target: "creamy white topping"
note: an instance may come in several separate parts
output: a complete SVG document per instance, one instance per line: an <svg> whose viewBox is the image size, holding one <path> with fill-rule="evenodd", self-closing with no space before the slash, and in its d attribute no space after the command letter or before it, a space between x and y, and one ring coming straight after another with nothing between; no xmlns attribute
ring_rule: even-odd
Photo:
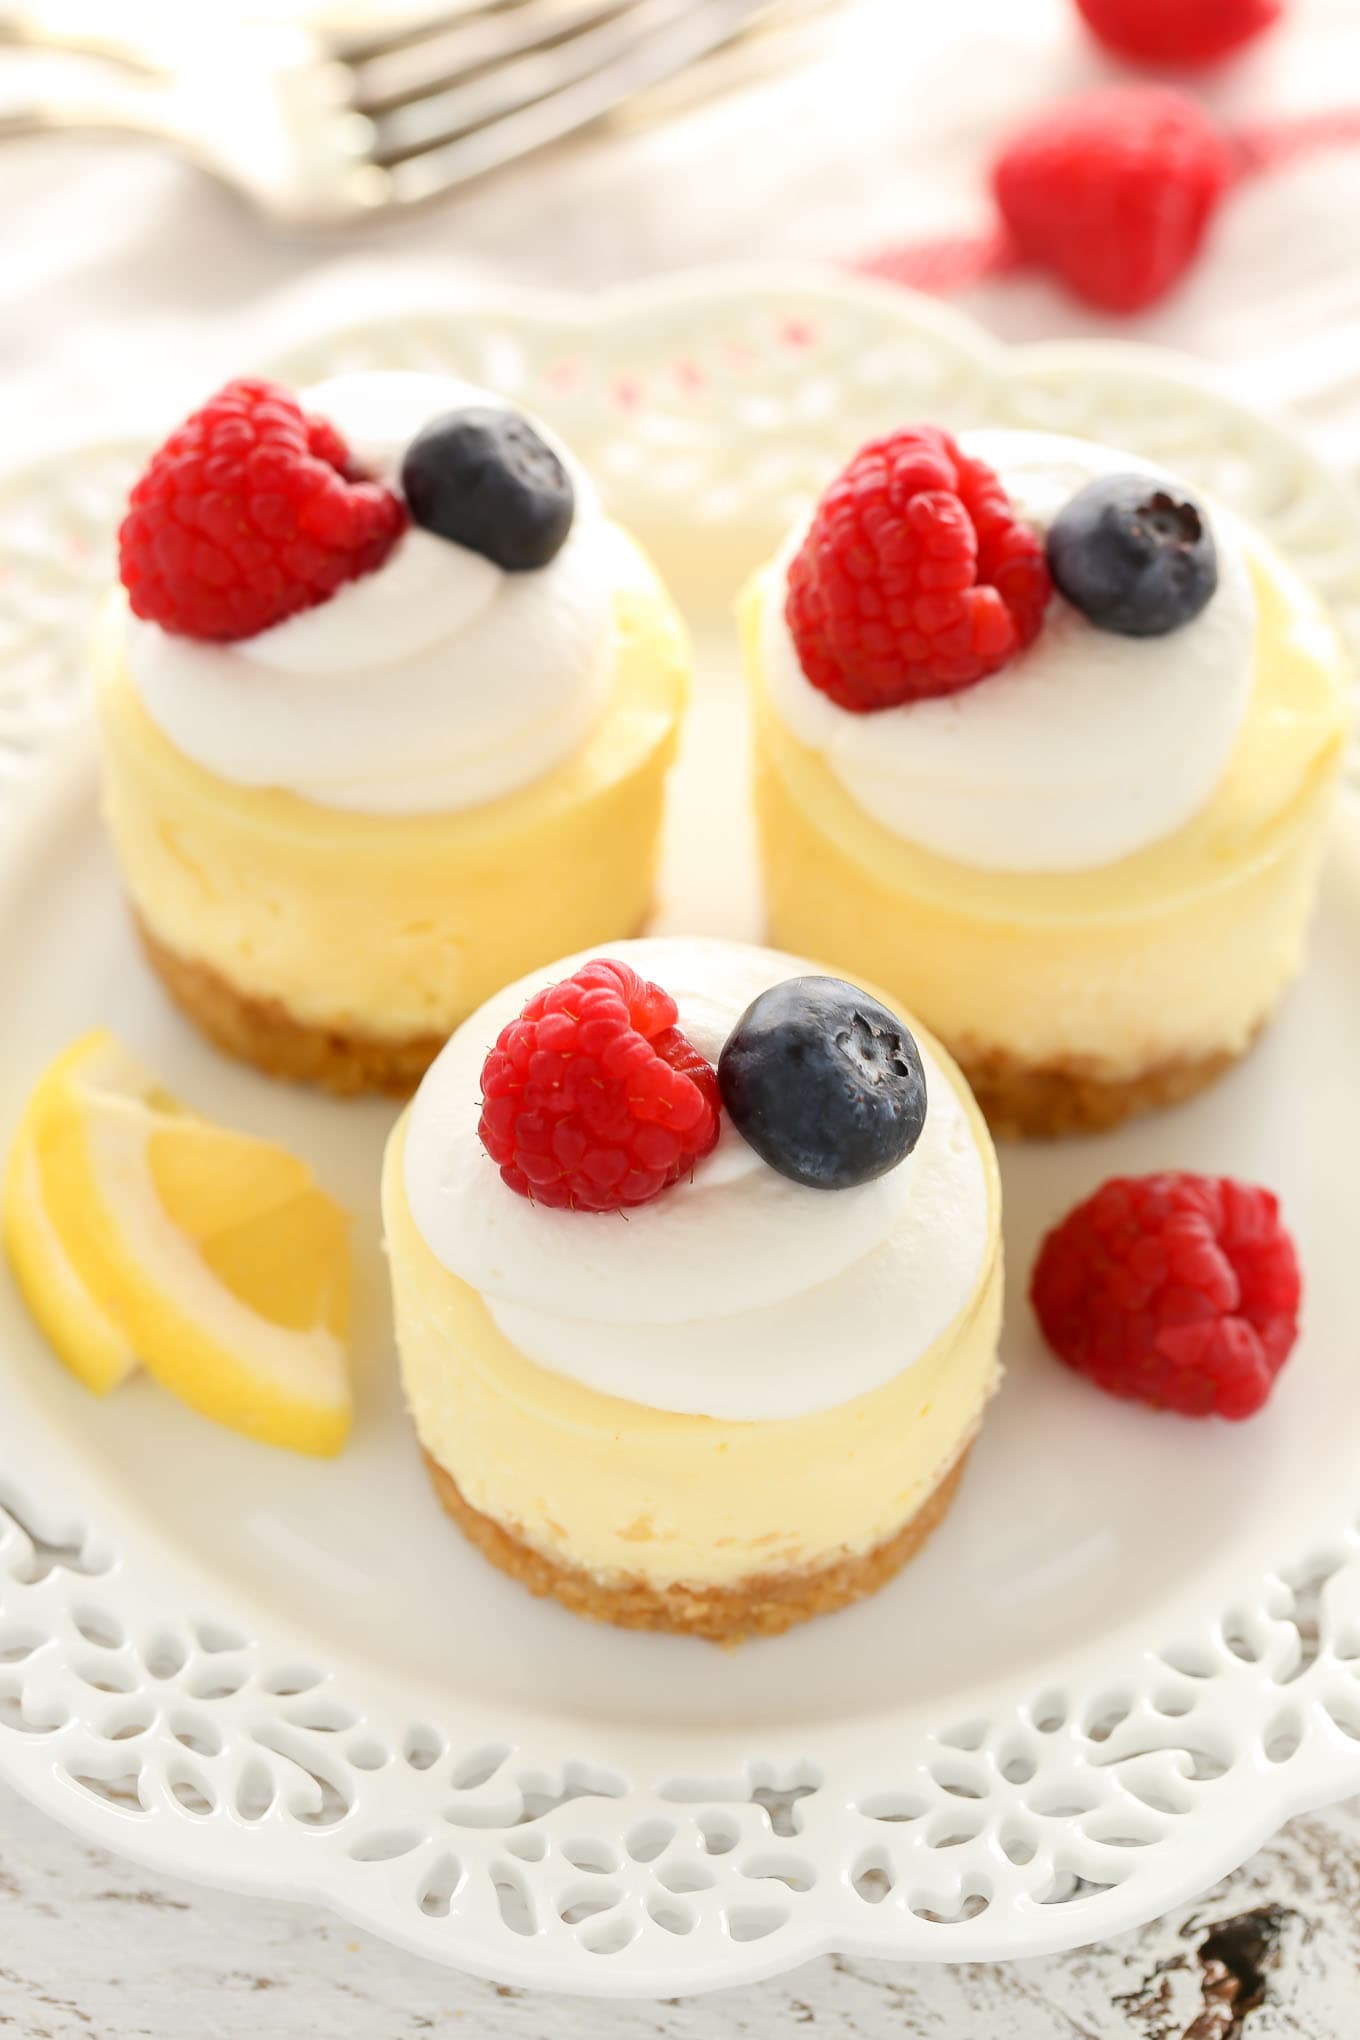
<svg viewBox="0 0 1360 2040"><path fill-rule="evenodd" d="M532 1360L585 1386L663 1410L741 1421L792 1417L842 1404L882 1385L919 1359L968 1303L981 1275L990 1230L984 1165L961 1103L948 1078L923 1050L928 1090L927 1124L913 1155L883 1178L852 1189L827 1193L796 1184L767 1167L725 1118L718 1144L687 1179L629 1215L558 1212L535 1205L506 1188L477 1138L482 1064L497 1036L535 991L571 973L580 956L519 981L488 1002L457 1031L426 1077L411 1108L405 1148L405 1184L414 1222L438 1261L480 1292L503 1335ZM711 940L654 939L613 944L601 952L622 959L673 994L684 1033L714 1063L736 1020L759 991L814 967L775 952Z"/></svg>
<svg viewBox="0 0 1360 2040"><path fill-rule="evenodd" d="M1162 637L1137 639L1099 630L1056 594L1035 643L998 673L952 695L863 715L845 712L805 677L784 614L785 575L807 528L796 529L769 572L762 617L763 657L775 710L800 742L817 752L858 805L894 834L967 866L1017 872L1080 870L1112 863L1176 831L1208 801L1225 770L1246 711L1251 687L1255 610L1241 534L1230 514L1212 507L1219 573L1217 591L1195 621ZM1133 456L1071 438L999 429L961 434L961 445L996 469L1019 515L1042 532L1084 484L1106 473L1156 470Z"/></svg>
<svg viewBox="0 0 1360 2040"><path fill-rule="evenodd" d="M179 749L214 774L245 787L286 789L326 807L386 814L456 811L496 799L545 774L583 742L606 704L614 680L614 592L640 572L639 558L624 536L605 519L590 481L561 446L545 433L571 470L576 499L573 527L559 554L541 570L511 574L469 549L412 525L378 570L342 585L329 600L249 639L214 646L167 633L154 623L128 618L127 653L130 675L150 716ZM344 375L300 393L304 409L333 422L366 472L396 487L404 449L431 418L471 404L501 406L501 399L450 377L401 372Z"/></svg>

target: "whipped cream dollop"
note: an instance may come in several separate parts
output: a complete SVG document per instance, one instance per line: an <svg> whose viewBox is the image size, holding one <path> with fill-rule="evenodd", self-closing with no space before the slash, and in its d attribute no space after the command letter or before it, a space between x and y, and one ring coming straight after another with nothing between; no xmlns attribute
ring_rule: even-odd
<svg viewBox="0 0 1360 2040"><path fill-rule="evenodd" d="M737 1421L791 1418L848 1402L891 1380L923 1355L970 1300L984 1271L991 1230L987 1173L963 1105L952 1084L923 1047L929 1111L914 1153L884 1177L833 1193L796 1184L764 1164L724 1116L718 1145L686 1179L626 1216L550 1210L507 1189L478 1139L481 1070L489 1048L534 992L569 975L584 955L525 978L488 1002L456 1032L423 1082L409 1113L404 1160L405 1188L415 1224L437 1261L478 1290L504 1337L535 1362L586 1387L662 1410ZM654 939L615 943L605 950L672 993L687 1037L714 1064L736 1021L759 992L814 967L776 952L710 940Z"/></svg>
<svg viewBox="0 0 1360 2040"><path fill-rule="evenodd" d="M950 695L858 716L837 706L805 677L784 613L787 571L808 527L796 528L768 574L761 620L764 666L775 711L800 742L818 753L856 803L894 834L963 865L1008 872L1074 871L1110 864L1176 831L1210 799L1228 763L1246 712L1252 684L1256 612L1241 528L1216 504L1210 512L1218 559L1218 590L1194 621L1161 637L1137 639L1101 630L1055 593L1036 641L995 675ZM1083 441L1039 432L992 429L958 435L961 447L996 470L1019 516L1042 533L1081 487L1107 473L1164 472L1128 454Z"/></svg>
<svg viewBox="0 0 1360 2040"><path fill-rule="evenodd" d="M177 748L220 778L246 787L286 789L325 807L385 814L457 811L499 798L547 772L583 742L607 703L615 676L614 595L646 570L634 547L604 516L592 484L564 448L543 431L572 474L575 517L563 549L542 569L510 574L468 548L412 524L379 569L343 584L328 600L248 639L213 645L165 632L158 624L128 617L126 646L129 674L150 717ZM331 421L364 471L396 489L406 446L433 417L472 405L507 408L498 397L449 376L403 372L366 372L339 376L299 393L303 410Z"/></svg>

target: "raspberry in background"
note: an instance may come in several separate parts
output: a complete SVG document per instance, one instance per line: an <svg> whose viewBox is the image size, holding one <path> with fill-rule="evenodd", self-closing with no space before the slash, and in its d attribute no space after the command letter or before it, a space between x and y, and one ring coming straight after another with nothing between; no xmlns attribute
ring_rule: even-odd
<svg viewBox="0 0 1360 2040"><path fill-rule="evenodd" d="M1249 43L1280 18L1283 0L1075 0L1078 10L1097 39L1114 54L1142 63L1192 67L1216 63Z"/></svg>
<svg viewBox="0 0 1360 2040"><path fill-rule="evenodd" d="M1141 310L1167 293L1194 260L1234 173L1230 148L1196 101L1183 93L1153 85L1125 85L1098 91L1046 112L1007 144L994 163L992 179L996 200L1020 255L1057 276L1078 296L1101 309L1123 313Z"/></svg>
<svg viewBox="0 0 1360 2040"><path fill-rule="evenodd" d="M509 1188L537 1203L580 1211L605 1212L646 1203L677 1183L718 1140L720 1105L716 1072L679 1030L674 999L621 962L598 958L530 999L519 1017L504 1028L483 1067L480 1140Z"/></svg>
<svg viewBox="0 0 1360 2040"><path fill-rule="evenodd" d="M786 616L803 671L812 684L846 710L860 714L956 691L993 674L1038 634L1052 586L1039 536L1017 518L997 476L983 462L966 457L946 432L924 424L867 443L826 490L788 574Z"/></svg>
<svg viewBox="0 0 1360 2040"><path fill-rule="evenodd" d="M1246 1418L1263 1406L1297 1336L1301 1281L1296 1252L1272 1192L1226 1178L1175 1172L1110 1180L1066 1216L1041 1245L1031 1279L1030 1297L1045 1337L1061 1361L1112 1395L1185 1415Z"/></svg>
<svg viewBox="0 0 1360 2040"><path fill-rule="evenodd" d="M119 535L120 575L134 613L170 632L212 642L247 638L329 598L341 584L380 567L407 524L405 505L389 488L354 473L348 449L329 422L308 418L289 391L265 380L240 379L230 382L177 430L155 454L134 487Z"/></svg>

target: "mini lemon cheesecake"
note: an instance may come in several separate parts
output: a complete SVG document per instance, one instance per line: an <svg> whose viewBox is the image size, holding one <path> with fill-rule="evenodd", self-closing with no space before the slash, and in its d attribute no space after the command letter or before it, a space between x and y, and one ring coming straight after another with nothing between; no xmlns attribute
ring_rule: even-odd
<svg viewBox="0 0 1360 2040"><path fill-rule="evenodd" d="M294 398L268 385L234 384L168 442L134 492L123 534L123 590L98 625L95 667L105 812L146 953L174 999L218 1045L276 1076L316 1080L336 1091L410 1091L453 1027L500 985L563 948L636 933L652 907L664 787L688 690L684 628L655 573L629 536L605 517L587 475L543 430L486 393L443 376L372 372L338 377ZM372 536L366 491L388 505L390 527ZM330 462L309 499L310 463Z"/></svg>
<svg viewBox="0 0 1360 2040"><path fill-rule="evenodd" d="M774 1632L875 1591L917 1551L948 1509L998 1377L1001 1265L999 1180L987 1130L958 1070L940 1046L893 1007L788 955L716 941L668 939L614 944L601 959L573 958L506 988L456 1031L391 1136L384 1168L383 1205L403 1387L439 1501L486 1557L532 1589L597 1620L727 1640Z"/></svg>
<svg viewBox="0 0 1360 2040"><path fill-rule="evenodd" d="M995 1131L1022 1136L1100 1128L1189 1096L1235 1062L1263 1027L1299 967L1351 712L1351 675L1327 615L1282 559L1238 519L1125 453L1047 434L993 429L935 441L922 468L921 428L867 448L746 593L742 619L755 726L756 797L771 940L887 986L937 1032L959 1062ZM969 618L960 605L1000 594L1025 625L1006 634L991 611ZM1016 545L1025 550L1020 598L1005 589Z"/></svg>

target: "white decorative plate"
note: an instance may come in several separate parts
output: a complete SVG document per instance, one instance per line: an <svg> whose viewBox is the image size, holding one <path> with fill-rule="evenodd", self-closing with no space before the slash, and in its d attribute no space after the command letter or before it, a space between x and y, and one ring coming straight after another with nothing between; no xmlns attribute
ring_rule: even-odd
<svg viewBox="0 0 1360 2040"><path fill-rule="evenodd" d="M80 715L82 636L137 448L118 444L40 464L0 485L0 938L6 1011L0 1132L52 1050L94 1019L117 1026L191 1101L295 1143L362 1216L361 1372L356 1440L336 1464L308 1463L216 1431L140 1380L100 1405L51 1362L0 1279L0 1773L80 1833L170 1872L281 1897L316 1899L412 1950L511 1983L599 1993L667 1994L747 1981L829 1949L927 1960L1020 1957L1118 1933L1206 1886L1297 1810L1360 1789L1360 1371L1355 1324L1355 1172L1360 1151L1360 830L1344 820L1309 975L1260 1051L1203 1101L1108 1140L1007 1155L1010 1374L953 1513L924 1556L871 1604L740 1652L598 1630L525 1595L466 1548L434 1505L398 1402L376 1236L376 1163L390 1111L289 1094L217 1060L172 1017L133 955L82 745L56 741ZM1360 513L1302 447L1171 358L1094 343L1006 354L958 319L894 291L814 279L749 276L693 280L584 307L539 300L385 316L308 342L280 366L300 378L355 364L453 367L542 409L573 442L691 600L705 677L677 790L663 924L745 935L757 927L728 602L794 507L862 437L907 417L1033 424L1099 436L1169 462L1259 523L1324 591L1360 651ZM1243 1427L1190 1424L1113 1405L1042 1356L1022 1294L1038 1231L1113 1166L1233 1170L1277 1185L1302 1241L1309 1286L1306 1333L1267 1414Z"/></svg>

